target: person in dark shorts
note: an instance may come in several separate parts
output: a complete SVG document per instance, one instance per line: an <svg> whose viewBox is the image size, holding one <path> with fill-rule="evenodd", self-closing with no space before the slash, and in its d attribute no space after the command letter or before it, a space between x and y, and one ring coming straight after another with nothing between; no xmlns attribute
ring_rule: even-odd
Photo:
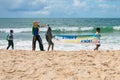
<svg viewBox="0 0 120 80"><path fill-rule="evenodd" d="M36 48L36 41L40 42L39 43L39 47L41 51L45 51L42 43L42 40L39 34L39 30L40 26L39 27L38 22L33 22L32 32L33 36L32 49L33 50L37 49Z"/></svg>
<svg viewBox="0 0 120 80"><path fill-rule="evenodd" d="M96 44L96 48L93 50L98 50L98 49L100 46L100 39L101 35L100 32L100 28L96 28L96 34L95 35L97 36L97 40L98 40Z"/></svg>
<svg viewBox="0 0 120 80"><path fill-rule="evenodd" d="M53 35L52 34L52 30L50 26L49 25L48 23L48 29L45 35L46 39L46 40L48 43L48 52L52 44L52 51L54 48L54 43L52 41Z"/></svg>
<svg viewBox="0 0 120 80"><path fill-rule="evenodd" d="M8 50L11 45L13 50L14 49L14 45L13 38L13 30L10 30L10 34L7 35L8 46L7 49Z"/></svg>

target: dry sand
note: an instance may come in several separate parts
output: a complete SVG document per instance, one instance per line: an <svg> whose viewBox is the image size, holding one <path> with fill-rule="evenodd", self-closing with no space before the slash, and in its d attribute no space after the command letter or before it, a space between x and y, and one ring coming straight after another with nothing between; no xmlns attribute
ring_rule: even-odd
<svg viewBox="0 0 120 80"><path fill-rule="evenodd" d="M75 51L71 52L67 51L56 51L50 52L32 51L13 50L0 50L0 80L120 80L120 50L116 51Z"/></svg>

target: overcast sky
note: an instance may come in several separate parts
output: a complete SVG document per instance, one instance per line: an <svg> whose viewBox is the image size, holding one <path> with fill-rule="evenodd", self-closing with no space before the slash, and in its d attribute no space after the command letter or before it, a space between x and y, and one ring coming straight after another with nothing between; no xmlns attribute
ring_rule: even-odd
<svg viewBox="0 0 120 80"><path fill-rule="evenodd" d="M0 0L0 18L120 18L120 0Z"/></svg>

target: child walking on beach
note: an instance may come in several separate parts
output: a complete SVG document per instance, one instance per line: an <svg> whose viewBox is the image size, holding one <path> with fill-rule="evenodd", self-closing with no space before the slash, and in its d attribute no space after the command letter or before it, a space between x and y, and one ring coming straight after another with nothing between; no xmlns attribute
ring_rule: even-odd
<svg viewBox="0 0 120 80"><path fill-rule="evenodd" d="M10 30L10 32L7 36L8 45L7 50L8 50L11 45L13 50L14 49L14 45L13 38L13 30Z"/></svg>
<svg viewBox="0 0 120 80"><path fill-rule="evenodd" d="M33 50L37 49L36 48L36 42L37 40L39 42L39 46L41 51L44 51L43 44L42 45L42 40L39 34L39 30L40 26L39 27L38 22L33 22L32 32L33 36L32 51Z"/></svg>
<svg viewBox="0 0 120 80"><path fill-rule="evenodd" d="M100 32L100 28L96 28L96 32L97 40L98 40L96 44L96 48L93 50L98 50L98 49L100 46L100 39L101 35Z"/></svg>
<svg viewBox="0 0 120 80"><path fill-rule="evenodd" d="M46 36L46 40L48 43L48 52L52 44L52 51L54 48L54 43L52 41L53 35L52 34L52 30L50 26L49 25L48 23L48 29L45 35Z"/></svg>

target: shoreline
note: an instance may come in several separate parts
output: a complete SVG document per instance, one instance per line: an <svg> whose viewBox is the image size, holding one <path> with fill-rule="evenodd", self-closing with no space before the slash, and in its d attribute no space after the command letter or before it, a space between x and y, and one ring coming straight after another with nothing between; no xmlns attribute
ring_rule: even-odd
<svg viewBox="0 0 120 80"><path fill-rule="evenodd" d="M111 49L100 50L102 49L95 50L93 49L89 50L85 49L87 50L72 50L69 52L73 52L86 51L120 51L120 49L112 50L114 49L109 50ZM27 49L29 50L19 49L15 49L11 50L13 49L7 49L9 50L2 48L1 47L0 52L2 50L6 51L4 50L9 51L33 51L31 50ZM68 52L70 50L53 50L53 52L56 51L63 51ZM34 51L38 51L45 52L48 50L42 51L38 49ZM51 51L50 49L49 51Z"/></svg>

